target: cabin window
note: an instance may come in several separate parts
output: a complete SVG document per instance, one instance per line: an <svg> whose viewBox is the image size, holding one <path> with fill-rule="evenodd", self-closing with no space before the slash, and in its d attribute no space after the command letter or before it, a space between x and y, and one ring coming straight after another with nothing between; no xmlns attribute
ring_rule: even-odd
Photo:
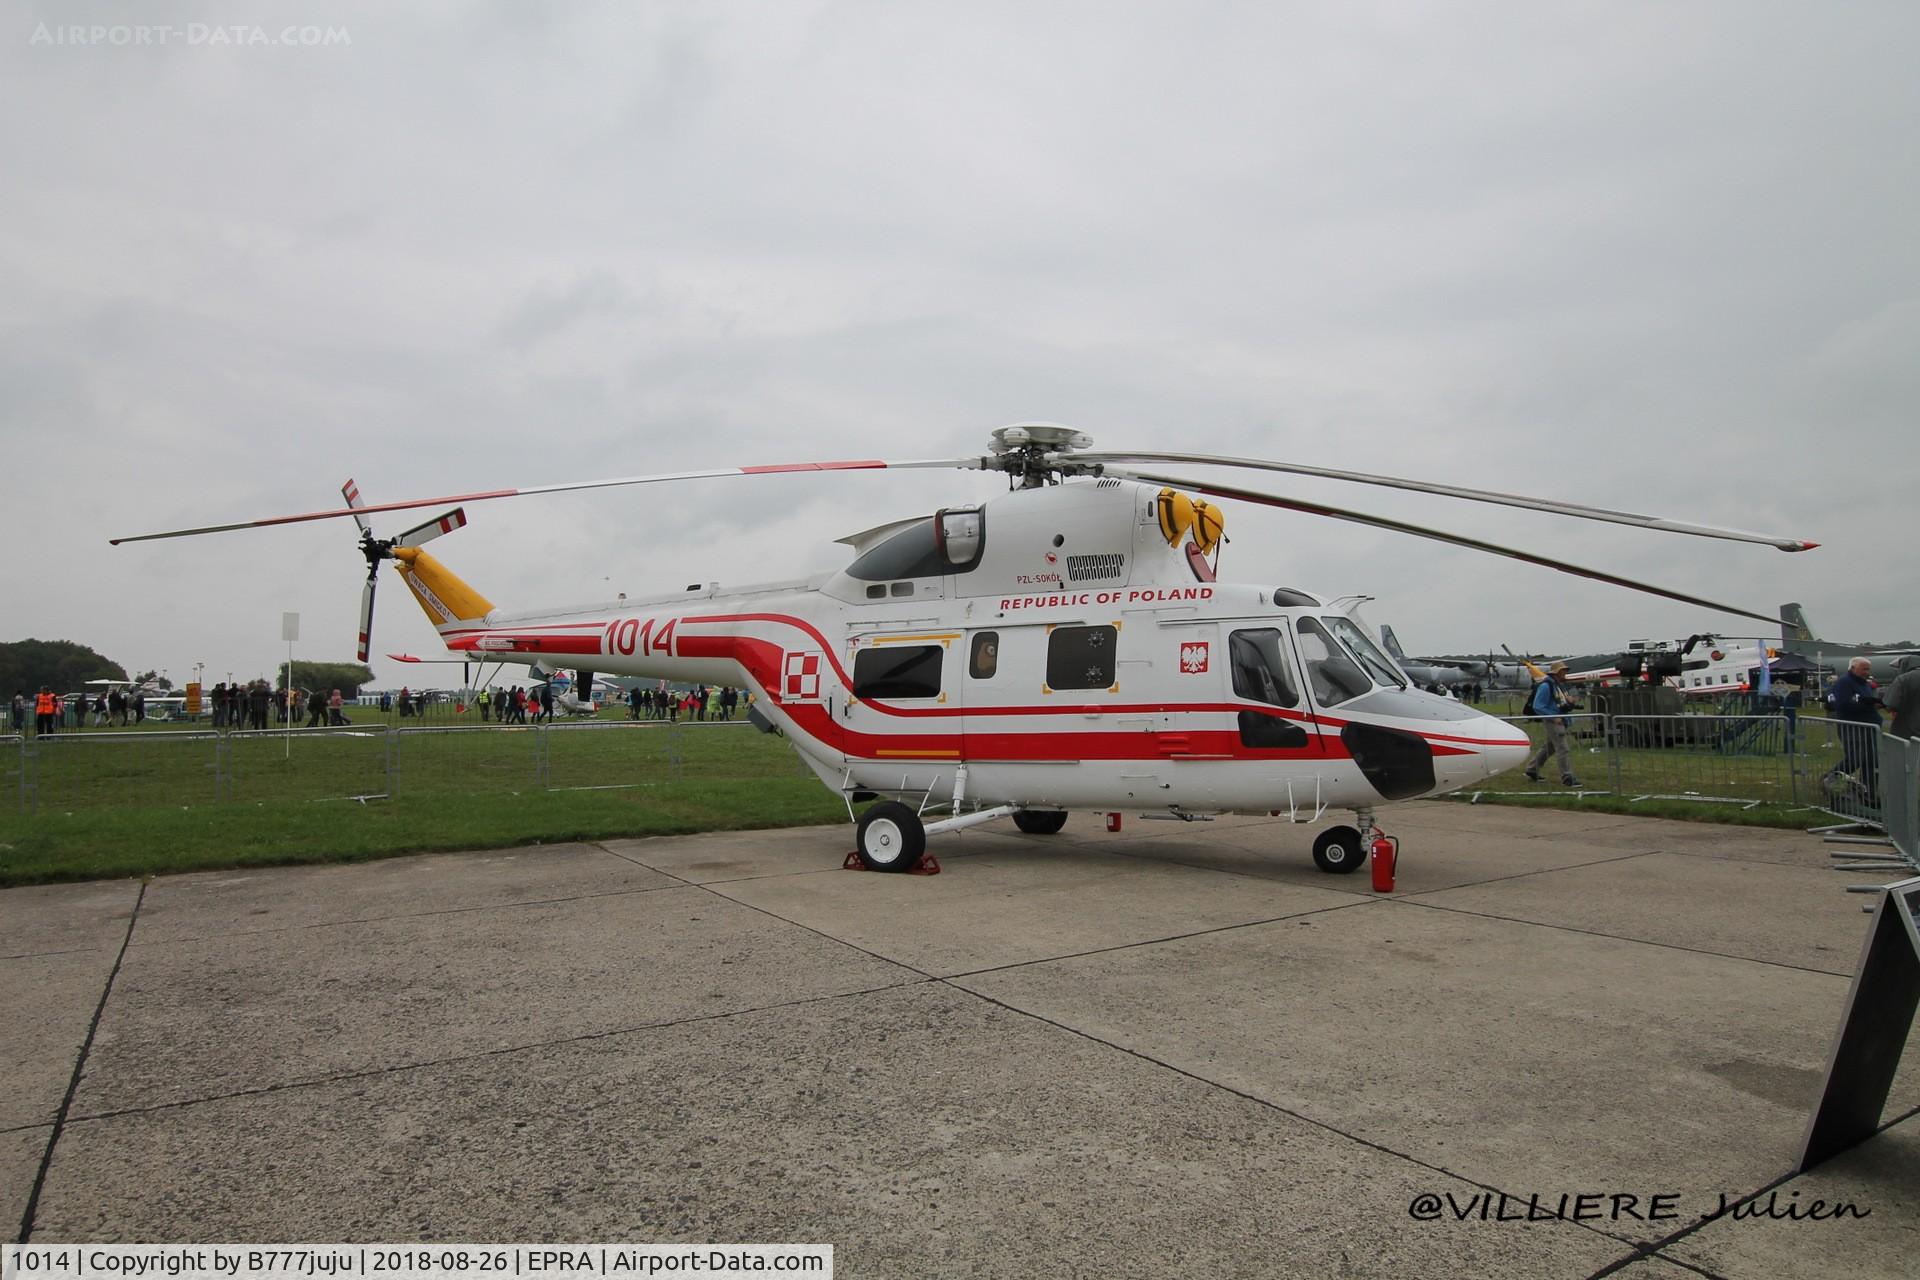
<svg viewBox="0 0 1920 1280"><path fill-rule="evenodd" d="M989 679L996 675L999 640L998 632L978 632L972 637L969 656L969 675L975 679Z"/></svg>
<svg viewBox="0 0 1920 1280"><path fill-rule="evenodd" d="M1233 691L1237 696L1279 707L1295 707L1300 698L1287 663L1278 628L1235 630L1228 639ZM1308 745L1308 735L1302 726L1271 714L1246 709L1237 714L1241 745L1258 748L1301 747Z"/></svg>
<svg viewBox="0 0 1920 1280"><path fill-rule="evenodd" d="M912 582L896 582L890 584L889 593L894 598L911 597L915 591Z"/></svg>
<svg viewBox="0 0 1920 1280"><path fill-rule="evenodd" d="M1240 697L1282 707L1298 706L1299 696L1282 653L1279 630L1275 628L1235 630L1229 639L1233 692Z"/></svg>
<svg viewBox="0 0 1920 1280"><path fill-rule="evenodd" d="M1046 685L1054 690L1110 688L1115 682L1118 627L1110 625L1095 626L1063 626L1054 628L1049 636L1046 676Z"/></svg>
<svg viewBox="0 0 1920 1280"><path fill-rule="evenodd" d="M858 697L883 699L937 697L941 691L941 669L943 646L878 645L858 651L855 660L853 691Z"/></svg>
<svg viewBox="0 0 1920 1280"><path fill-rule="evenodd" d="M1323 706L1333 706L1365 693L1372 687L1365 674L1315 619L1303 617L1297 621L1297 635L1314 699Z"/></svg>

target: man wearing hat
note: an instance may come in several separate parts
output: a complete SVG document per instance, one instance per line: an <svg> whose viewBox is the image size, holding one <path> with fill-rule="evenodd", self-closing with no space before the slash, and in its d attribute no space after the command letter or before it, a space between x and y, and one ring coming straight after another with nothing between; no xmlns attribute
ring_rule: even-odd
<svg viewBox="0 0 1920 1280"><path fill-rule="evenodd" d="M1569 668L1565 661L1555 661L1546 676L1536 684L1528 701L1528 714L1545 719L1546 738L1528 762L1525 772L1530 781L1543 781L1539 769L1551 753L1557 756L1563 784L1572 788L1582 785L1571 770L1568 741L1570 718L1569 709L1575 701L1567 686L1566 679Z"/></svg>

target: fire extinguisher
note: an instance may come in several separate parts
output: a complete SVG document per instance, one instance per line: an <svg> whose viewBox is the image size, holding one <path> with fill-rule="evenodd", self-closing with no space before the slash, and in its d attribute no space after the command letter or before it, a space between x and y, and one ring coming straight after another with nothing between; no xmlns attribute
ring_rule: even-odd
<svg viewBox="0 0 1920 1280"><path fill-rule="evenodd" d="M1384 834L1375 832L1370 847L1370 866L1373 891L1383 893L1393 892L1397 857L1397 842Z"/></svg>

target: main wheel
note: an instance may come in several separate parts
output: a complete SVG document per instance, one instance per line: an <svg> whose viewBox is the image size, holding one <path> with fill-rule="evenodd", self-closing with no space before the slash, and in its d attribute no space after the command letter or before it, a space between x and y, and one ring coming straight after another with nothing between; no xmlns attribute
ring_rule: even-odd
<svg viewBox="0 0 1920 1280"><path fill-rule="evenodd" d="M915 811L900 802L886 801L875 805L862 816L857 826L857 852L867 870L903 872L918 864L925 849L925 828Z"/></svg>
<svg viewBox="0 0 1920 1280"><path fill-rule="evenodd" d="M1037 810L1016 810L1012 816L1016 827L1025 834L1048 835L1055 834L1062 830L1067 820L1067 813L1063 811Z"/></svg>
<svg viewBox="0 0 1920 1280"><path fill-rule="evenodd" d="M1360 833L1355 827L1337 824L1320 833L1313 845L1313 858L1319 868L1328 873L1347 874L1356 870L1365 862Z"/></svg>

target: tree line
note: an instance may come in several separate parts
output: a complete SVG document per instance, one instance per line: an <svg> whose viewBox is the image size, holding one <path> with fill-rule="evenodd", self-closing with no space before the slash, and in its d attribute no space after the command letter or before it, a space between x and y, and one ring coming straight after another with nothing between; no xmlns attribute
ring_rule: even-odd
<svg viewBox="0 0 1920 1280"><path fill-rule="evenodd" d="M46 641L30 638L23 641L0 643L0 697L10 696L14 689L32 693L44 686L61 693L79 690L91 679L124 680L128 678L125 668L86 646L63 640Z"/></svg>
<svg viewBox="0 0 1920 1280"><path fill-rule="evenodd" d="M60 694L83 690L89 680L129 680L126 668L86 646L66 640L44 641L30 638L23 641L0 643L0 698L8 697L15 689L30 694L45 686ZM295 688L341 690L344 697L354 698L362 686L373 682L373 673L365 664L294 661L291 673ZM275 667L272 678L275 688L283 688L288 672L285 663ZM156 672L147 671L134 678L135 684L156 679ZM162 687L169 687L170 681L155 680Z"/></svg>

